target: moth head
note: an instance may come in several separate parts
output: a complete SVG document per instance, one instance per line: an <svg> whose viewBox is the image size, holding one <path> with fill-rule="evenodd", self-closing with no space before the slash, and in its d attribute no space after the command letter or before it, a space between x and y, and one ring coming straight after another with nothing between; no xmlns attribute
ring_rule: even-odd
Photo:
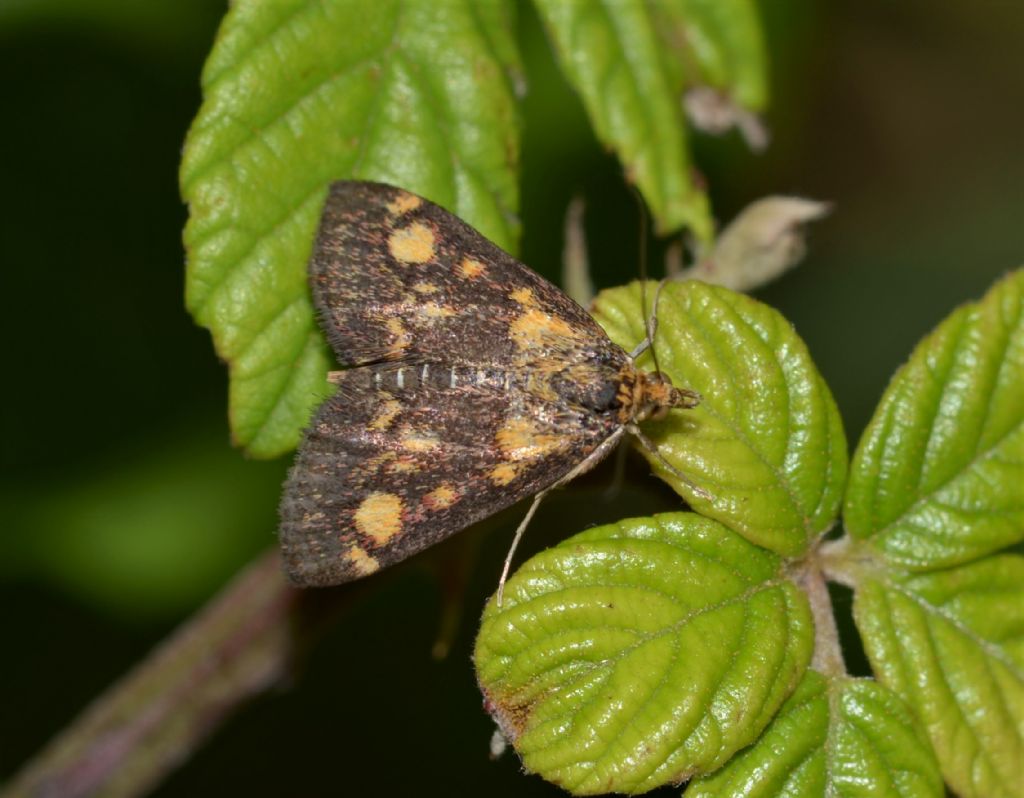
<svg viewBox="0 0 1024 798"><path fill-rule="evenodd" d="M672 408L690 409L697 406L701 400L700 394L694 391L675 387L667 375L660 371L640 373L639 385L640 389L635 420L639 422L647 419L656 420L663 420Z"/></svg>

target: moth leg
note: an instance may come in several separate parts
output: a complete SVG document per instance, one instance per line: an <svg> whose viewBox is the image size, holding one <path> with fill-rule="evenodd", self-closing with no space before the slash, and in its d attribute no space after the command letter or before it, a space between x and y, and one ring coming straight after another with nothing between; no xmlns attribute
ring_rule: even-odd
<svg viewBox="0 0 1024 798"><path fill-rule="evenodd" d="M664 286L670 278L666 277L659 281L655 294L651 313L645 323L646 336L629 355L630 359L634 361L645 351L649 348L653 347L653 341L657 331L658 324L657 315L657 311L661 293Z"/></svg>
<svg viewBox="0 0 1024 798"><path fill-rule="evenodd" d="M662 465L667 470L679 479L699 497L707 501L714 501L713 495L705 489L697 485L687 476L665 459L650 440L645 436L637 425L629 424L624 429L634 435L645 449L653 455Z"/></svg>
<svg viewBox="0 0 1024 798"><path fill-rule="evenodd" d="M498 585L496 602L498 607L502 606L504 585L507 579L513 557L524 532L542 500L549 492L561 483L556 483L537 494L534 499L527 513L516 530L513 541L506 556Z"/></svg>
<svg viewBox="0 0 1024 798"><path fill-rule="evenodd" d="M650 325L648 325L647 335L628 355L631 361L635 362L637 358L651 346L653 338L651 331Z"/></svg>
<svg viewBox="0 0 1024 798"><path fill-rule="evenodd" d="M498 608L502 605L504 588L511 566L514 555L524 532L544 497L551 491L564 485L592 468L605 458L616 445L627 428L620 427L606 439L589 455L563 477L537 494L534 499L526 515L518 526L504 563L498 586L496 601Z"/></svg>
<svg viewBox="0 0 1024 798"><path fill-rule="evenodd" d="M610 500L616 497L619 493L625 480L625 471L628 453L628 447L620 444L616 449L615 456L614 470L611 482L602 495L606 500Z"/></svg>
<svg viewBox="0 0 1024 798"><path fill-rule="evenodd" d="M645 337L634 349L629 355L630 358L634 363L638 357L648 349L653 347L653 340L657 330L657 318L653 310L651 315L646 322L646 333Z"/></svg>

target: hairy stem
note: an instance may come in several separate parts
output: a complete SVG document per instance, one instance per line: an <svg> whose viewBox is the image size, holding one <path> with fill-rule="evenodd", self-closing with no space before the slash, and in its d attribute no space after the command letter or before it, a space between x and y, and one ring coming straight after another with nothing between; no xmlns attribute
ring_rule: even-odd
<svg viewBox="0 0 1024 798"><path fill-rule="evenodd" d="M826 581L818 564L813 558L805 561L794 574L796 581L807 594L815 626L815 645L811 668L827 676L841 676L847 673L843 657L834 612Z"/></svg>

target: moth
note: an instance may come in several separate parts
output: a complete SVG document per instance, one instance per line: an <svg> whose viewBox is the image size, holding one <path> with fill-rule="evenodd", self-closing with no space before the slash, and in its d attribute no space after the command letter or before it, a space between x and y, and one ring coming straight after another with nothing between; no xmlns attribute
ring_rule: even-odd
<svg viewBox="0 0 1024 798"><path fill-rule="evenodd" d="M337 390L320 406L300 445L280 502L280 540L286 572L300 586L329 586L360 578L404 559L528 496L535 496L506 559L502 585L516 544L544 494L593 467L644 419L698 404L696 393L675 387L663 373L638 370L634 361L651 336L630 355L611 340L579 304L443 208L402 189L378 183L347 181L330 186L308 270L318 319L342 369L329 375Z"/></svg>

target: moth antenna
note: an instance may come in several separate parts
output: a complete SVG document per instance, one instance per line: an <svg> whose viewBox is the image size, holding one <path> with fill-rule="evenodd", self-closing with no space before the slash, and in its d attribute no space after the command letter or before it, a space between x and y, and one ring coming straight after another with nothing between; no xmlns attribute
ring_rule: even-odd
<svg viewBox="0 0 1024 798"><path fill-rule="evenodd" d="M642 446L656 458L663 467L679 479L699 497L707 501L713 501L714 497L711 493L696 484L686 475L669 462L665 458L635 424L631 424L626 427L627 431L636 436Z"/></svg>
<svg viewBox="0 0 1024 798"><path fill-rule="evenodd" d="M638 189L633 185L633 191L638 207L639 234L638 249L639 268L641 284L641 307L642 315L645 321L645 340L635 351L634 359L648 349L650 349L656 373L661 373L656 351L653 345L653 340L657 327L657 320L656 316L658 299L664 280L658 286L651 315L647 314L647 271L648 217L643 199Z"/></svg>

